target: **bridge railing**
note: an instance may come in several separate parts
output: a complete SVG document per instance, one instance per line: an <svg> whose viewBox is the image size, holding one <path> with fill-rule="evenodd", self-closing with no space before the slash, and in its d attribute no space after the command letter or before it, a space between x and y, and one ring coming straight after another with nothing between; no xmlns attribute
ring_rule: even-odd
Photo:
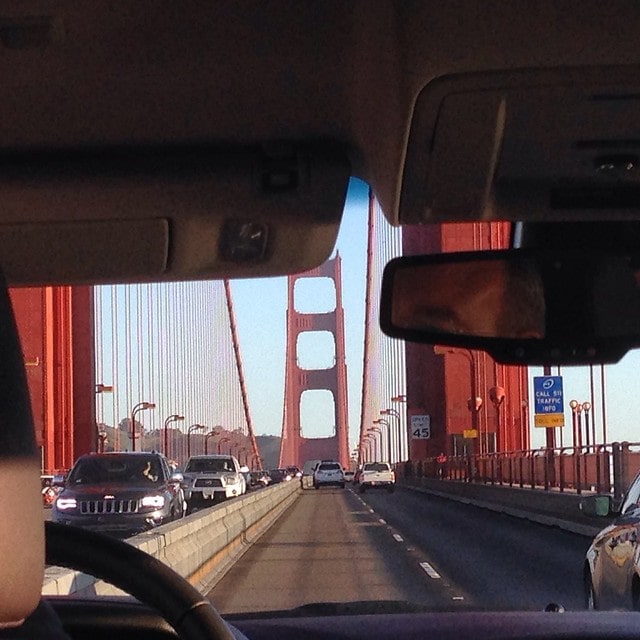
<svg viewBox="0 0 640 640"><path fill-rule="evenodd" d="M420 461L399 463L397 471L401 478L435 478L513 487L575 493L580 494L585 491L611 494L616 498L621 498L632 480L640 470L640 443L615 442L593 446L550 448L468 455L448 456L445 461L435 457Z"/></svg>

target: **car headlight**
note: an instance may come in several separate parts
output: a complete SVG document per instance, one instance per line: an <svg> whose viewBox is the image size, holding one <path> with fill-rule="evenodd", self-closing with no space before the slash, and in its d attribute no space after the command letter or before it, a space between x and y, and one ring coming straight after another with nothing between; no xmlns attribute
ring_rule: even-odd
<svg viewBox="0 0 640 640"><path fill-rule="evenodd" d="M237 476L233 475L225 475L223 477L226 484L235 484L239 481L238 480Z"/></svg>
<svg viewBox="0 0 640 640"><path fill-rule="evenodd" d="M151 507L157 509L163 508L165 504L165 497L157 495L155 496L147 496L143 497L141 502L142 506L147 507Z"/></svg>
<svg viewBox="0 0 640 640"><path fill-rule="evenodd" d="M69 510L77 508L77 500L74 498L70 498L58 497L55 504L57 509L61 511Z"/></svg>

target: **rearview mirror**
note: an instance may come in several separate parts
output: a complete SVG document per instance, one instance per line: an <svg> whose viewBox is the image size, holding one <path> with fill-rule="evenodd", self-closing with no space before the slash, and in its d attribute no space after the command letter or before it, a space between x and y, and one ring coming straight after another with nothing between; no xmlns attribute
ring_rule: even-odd
<svg viewBox="0 0 640 640"><path fill-rule="evenodd" d="M617 362L629 349L640 345L640 255L615 255L590 251L563 251L543 252L536 250L515 249L502 251L457 253L397 258L386 266L383 278L380 322L382 330L390 336L411 341L486 350L499 362L518 364L580 364Z"/></svg>

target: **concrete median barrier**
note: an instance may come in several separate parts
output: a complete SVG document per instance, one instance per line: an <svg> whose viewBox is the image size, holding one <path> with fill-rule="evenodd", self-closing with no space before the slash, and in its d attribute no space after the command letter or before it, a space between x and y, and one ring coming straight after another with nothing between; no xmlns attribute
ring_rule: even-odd
<svg viewBox="0 0 640 640"><path fill-rule="evenodd" d="M132 545L163 561L204 593L214 585L254 541L268 529L297 498L301 490L299 482L287 482L263 489L192 514L181 520L135 536L126 540ZM102 581L75 571L50 566L46 571L42 593L46 595L74 595L79 597L93 595L123 595L120 590Z"/></svg>

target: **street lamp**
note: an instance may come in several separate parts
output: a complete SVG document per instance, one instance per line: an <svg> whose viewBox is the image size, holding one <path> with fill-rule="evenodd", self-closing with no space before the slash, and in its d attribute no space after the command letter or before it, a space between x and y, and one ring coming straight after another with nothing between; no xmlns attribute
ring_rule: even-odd
<svg viewBox="0 0 640 640"><path fill-rule="evenodd" d="M168 433L168 426L170 423L184 420L184 416L177 414L173 414L166 418L164 422L163 433L164 449L164 453L167 458L171 457L170 456L170 449Z"/></svg>
<svg viewBox="0 0 640 640"><path fill-rule="evenodd" d="M208 442L210 438L214 437L219 434L219 430L218 432L214 427L205 437L204 446L205 455L208 455Z"/></svg>
<svg viewBox="0 0 640 640"><path fill-rule="evenodd" d="M220 454L221 452L221 445L225 442L227 442L231 440L231 438L227 436L225 436L218 441L217 446L217 453Z"/></svg>
<svg viewBox="0 0 640 640"><path fill-rule="evenodd" d="M399 412L392 408L387 408L380 411L380 415L388 415L395 418L397 427L396 432L396 439L397 443L396 452L396 461L400 463L401 457L401 417ZM389 433L388 441L389 447L389 462L392 462L392 455L391 450L392 446L391 432L390 425L388 425Z"/></svg>
<svg viewBox="0 0 640 640"><path fill-rule="evenodd" d="M387 429L387 447L389 459L390 464L392 461L392 457L391 448L392 444L391 439L391 429L390 424L387 420L381 418L373 421L374 425L375 424L385 425ZM379 413L384 414L383 410ZM381 440L382 438L382 432L381 434ZM381 455L382 458L382 452Z"/></svg>
<svg viewBox="0 0 640 640"><path fill-rule="evenodd" d="M585 413L585 430L587 446L589 449L590 442L590 438L589 429L590 431L589 422L589 412L592 407L591 403L587 401L587 402L582 403L582 407ZM594 421L592 436L593 434L593 439L592 443L593 447L593 451L595 452L596 440L595 427L595 423Z"/></svg>
<svg viewBox="0 0 640 640"><path fill-rule="evenodd" d="M471 426L476 435L476 439L479 444L479 453L482 453L482 440L479 425L479 412L482 405L482 398L478 397L477 384L477 375L478 364L472 350L465 348L449 348L436 345L433 349L434 354L438 355L453 354L458 354L468 359L469 365L471 398L468 401L468 407L471 412L472 422Z"/></svg>
<svg viewBox="0 0 640 640"><path fill-rule="evenodd" d="M104 453L107 440L107 431L101 430L98 426L98 453ZM109 393L113 392L113 386L100 383L95 385L95 394ZM104 419L102 413L102 411L100 411L100 418L102 424Z"/></svg>
<svg viewBox="0 0 640 640"><path fill-rule="evenodd" d="M498 450L507 451L510 449L507 445L507 434L502 434L502 430L503 426L500 419L500 409L504 402L506 397L506 393L504 388L500 386L494 386L489 389L489 397L496 411L496 433L499 440L496 444L495 449Z"/></svg>
<svg viewBox="0 0 640 640"><path fill-rule="evenodd" d="M572 411L573 440L574 449L577 446L582 447L581 418L581 413L584 406L576 400L574 399L570 401L569 405Z"/></svg>
<svg viewBox="0 0 640 640"><path fill-rule="evenodd" d="M380 427L371 427L368 431L373 440L374 448L374 458L373 462L377 462L382 456L382 431ZM378 447L378 439L377 434L380 434L380 447Z"/></svg>
<svg viewBox="0 0 640 640"><path fill-rule="evenodd" d="M199 424L193 424L188 428L187 437L187 457L190 457L191 453L191 434L195 431L202 430L206 429L206 426Z"/></svg>
<svg viewBox="0 0 640 640"><path fill-rule="evenodd" d="M152 402L142 401L144 402L140 402L133 407L131 413L131 429L132 451L136 450L136 441L135 418L136 414L141 411L149 409L153 409L157 406Z"/></svg>
<svg viewBox="0 0 640 640"><path fill-rule="evenodd" d="M366 446L366 450L364 454L364 458L365 458L364 462L371 462L375 457L372 453L372 444L373 446L373 453L375 453L375 436L372 434L368 434L363 438L363 442Z"/></svg>

